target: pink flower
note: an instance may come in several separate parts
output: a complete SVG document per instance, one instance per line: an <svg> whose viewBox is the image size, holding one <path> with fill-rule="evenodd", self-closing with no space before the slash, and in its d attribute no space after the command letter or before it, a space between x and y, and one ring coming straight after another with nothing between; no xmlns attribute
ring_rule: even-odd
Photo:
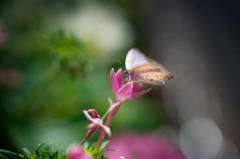
<svg viewBox="0 0 240 159"><path fill-rule="evenodd" d="M124 100L129 99L133 99L138 97L150 91L152 89L150 88L146 90L138 91L141 89L142 85L141 83L137 84L135 84L132 82L127 82L125 85L124 82L122 71L122 69L119 69L117 73L115 75L114 69L112 69L110 75L110 81L112 89L115 92L116 96L116 101L119 101L121 104Z"/></svg>
<svg viewBox="0 0 240 159"><path fill-rule="evenodd" d="M84 112L84 113L88 120L92 122L93 123L88 126L89 131L86 137L81 144L83 144L92 134L98 127L101 134L97 143L97 144L96 148L100 148L105 136L105 134L111 135L109 127L112 121L119 109L122 103L127 99L133 99L138 97L150 91L152 89L150 88L146 90L138 91L141 89L142 85L141 83L137 84L135 84L132 82L128 82L124 84L123 74L122 73L122 69L119 69L116 75L113 68L110 73L110 81L112 89L115 92L116 96L114 104L112 104L110 101L110 105L112 105L108 111L109 115L105 124L104 126L102 122L103 121L96 117L96 119L91 118L91 116L86 112Z"/></svg>
<svg viewBox="0 0 240 159"><path fill-rule="evenodd" d="M133 99L138 97L150 91L152 89L150 88L145 90L139 91L141 89L142 85L141 83L137 84L135 84L132 82L128 82L124 84L123 74L122 73L122 69L119 69L115 75L114 69L112 69L110 73L110 81L112 89L116 95L115 103L119 102L117 103L120 103L112 109L109 115L105 125L109 127L112 121L119 109L122 103L127 99Z"/></svg>
<svg viewBox="0 0 240 159"><path fill-rule="evenodd" d="M84 140L82 141L80 145L83 145L84 143L96 130L97 129L99 130L100 134L100 135L103 139L106 133L110 138L111 136L111 131L109 127L104 125L103 122L104 118L109 114L111 110L115 108L115 107L119 105L119 102L117 102L113 104L111 100L112 99L109 99L110 105L109 109L107 111L103 116L101 119L98 113L95 109L83 110L85 117L92 123L87 126L88 131L86 136ZM90 112L92 115L91 117L89 114Z"/></svg>
<svg viewBox="0 0 240 159"><path fill-rule="evenodd" d="M119 109L122 103L127 99L133 99L138 97L150 91L152 89L150 88L145 90L139 91L141 89L142 85L141 83L137 84L135 84L132 82L128 82L124 84L123 74L122 73L122 69L119 69L116 75L113 68L110 73L110 81L112 89L116 95L115 103L118 102L120 103L113 109L111 111L107 120L106 124L105 125L109 127L112 121Z"/></svg>
<svg viewBox="0 0 240 159"><path fill-rule="evenodd" d="M67 148L68 159L93 159L89 153L85 152L83 148L79 145L77 144L72 144L74 145L70 145L68 149Z"/></svg>
<svg viewBox="0 0 240 159"><path fill-rule="evenodd" d="M141 135L137 133L133 133L129 134L125 134L111 139L111 140L107 147L115 150L115 152L111 151L107 151L103 153L111 159L117 159L121 156L123 156L127 158L128 159L177 159L185 159L185 158L182 153L176 146L173 141L170 140L165 137L157 135L151 135L149 134Z"/></svg>
<svg viewBox="0 0 240 159"><path fill-rule="evenodd" d="M92 123L88 125L87 128L90 131L94 131L98 128L101 135L103 135L103 132L107 134L110 138L111 134L111 132L110 128L106 126L103 124L103 120L101 119L96 110L92 109L90 109L87 111L83 110L83 112L85 116L85 117ZM93 117L90 116L89 113L92 113Z"/></svg>
<svg viewBox="0 0 240 159"><path fill-rule="evenodd" d="M106 133L107 135L108 133L109 138L111 136L111 132L110 128L104 125L103 126L103 121L98 114L96 110L92 109L87 110L89 111L83 110L83 112L85 116L85 117L92 123L87 126L88 131L86 136L84 140L82 141L80 145L83 145L85 142L96 130L97 128L99 131L101 136L104 137ZM92 118L89 114L90 112L93 116Z"/></svg>

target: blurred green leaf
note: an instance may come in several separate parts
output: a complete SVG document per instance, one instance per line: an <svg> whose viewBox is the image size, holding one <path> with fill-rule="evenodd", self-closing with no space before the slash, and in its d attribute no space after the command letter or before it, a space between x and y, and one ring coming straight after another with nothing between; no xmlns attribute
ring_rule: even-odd
<svg viewBox="0 0 240 159"><path fill-rule="evenodd" d="M6 150L0 149L0 157L4 157L3 158L5 157L9 159L22 159L24 158L20 155L14 152L13 152Z"/></svg>
<svg viewBox="0 0 240 159"><path fill-rule="evenodd" d="M62 151L59 152L58 150L54 151L51 148L52 142L48 143L50 144L44 144L46 143L39 144L39 145L35 151L35 153L33 154L28 154L30 153L24 154L26 158L31 159L66 159L67 157L67 155L66 154L62 154Z"/></svg>
<svg viewBox="0 0 240 159"><path fill-rule="evenodd" d="M27 155L31 155L31 153L28 149L24 148L22 149L25 154Z"/></svg>
<svg viewBox="0 0 240 159"><path fill-rule="evenodd" d="M50 43L49 47L56 60L59 64L62 69L74 74L79 74L83 76L86 75L86 71L90 71L88 70L92 67L91 65L93 64L94 58L92 51L88 46L77 38L72 34L68 34L62 31L58 31L60 32L53 33L50 38Z"/></svg>
<svg viewBox="0 0 240 159"><path fill-rule="evenodd" d="M107 146L110 141L108 140L104 141L103 141L100 148L102 149Z"/></svg>

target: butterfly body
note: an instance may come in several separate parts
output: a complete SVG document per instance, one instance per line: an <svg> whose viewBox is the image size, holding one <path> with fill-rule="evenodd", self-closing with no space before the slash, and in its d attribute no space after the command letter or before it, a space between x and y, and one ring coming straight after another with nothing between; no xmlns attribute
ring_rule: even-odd
<svg viewBox="0 0 240 159"><path fill-rule="evenodd" d="M131 49L128 53L126 57L126 61L125 63L126 67L126 71L128 78L128 80L135 82L141 82L148 83L156 85L160 85L164 84L165 81L170 79L173 78L173 77L170 72L168 72L166 68L161 64L147 57L136 49Z"/></svg>

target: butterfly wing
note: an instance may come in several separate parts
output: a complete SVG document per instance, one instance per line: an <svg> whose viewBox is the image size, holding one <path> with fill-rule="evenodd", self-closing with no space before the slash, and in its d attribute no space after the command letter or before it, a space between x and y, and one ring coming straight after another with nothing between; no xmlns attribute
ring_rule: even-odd
<svg viewBox="0 0 240 159"><path fill-rule="evenodd" d="M170 72L168 72L166 68L161 64L156 62L151 62L153 63L150 63L142 65L135 67L130 70L130 75L134 77L131 78L135 80L133 81L141 81L147 83L149 83L157 85L161 85L165 82L164 81L174 78L173 77Z"/></svg>
<svg viewBox="0 0 240 159"><path fill-rule="evenodd" d="M125 64L126 68L128 71L135 67L142 65L147 64L151 62L153 62L153 60L151 60L151 59L147 57L137 49L134 48L132 49L128 52L126 57Z"/></svg>
<svg viewBox="0 0 240 159"><path fill-rule="evenodd" d="M142 82L154 84L159 85L163 84L166 80L173 78L173 77L170 72L167 71L167 70L162 64L158 63L151 59L147 57L137 49L131 49L128 53L126 57L126 61L125 62L126 68L130 73L129 75L131 80L137 82L141 81Z"/></svg>

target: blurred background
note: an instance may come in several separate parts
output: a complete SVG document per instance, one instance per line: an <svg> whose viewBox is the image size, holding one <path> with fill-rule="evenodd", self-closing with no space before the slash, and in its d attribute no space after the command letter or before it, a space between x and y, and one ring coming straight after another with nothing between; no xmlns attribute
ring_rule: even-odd
<svg viewBox="0 0 240 159"><path fill-rule="evenodd" d="M89 123L83 115L82 110L92 108L97 109L102 116L108 108L108 97L114 99L114 94L111 90L109 76L111 68L117 69L122 66L111 57L113 55L124 62L127 51L133 47L138 48L148 56L164 64L174 76L173 80L168 81L162 86L153 86L151 92L137 99L125 101L120 109L111 126L114 135L137 133L151 135L160 135L171 139L179 148L188 159L238 159L240 144L240 115L240 95L240 64L239 60L240 38L240 2L236 0L227 1L219 0L200 1L158 0L117 0L113 1L107 0L100 1L90 0L0 0L0 7L0 139L0 148L20 152L24 146L32 152L39 143L54 141L53 148L64 150L72 143L83 139L87 131L86 127ZM98 137L98 132L90 138L90 142L96 141Z"/></svg>

